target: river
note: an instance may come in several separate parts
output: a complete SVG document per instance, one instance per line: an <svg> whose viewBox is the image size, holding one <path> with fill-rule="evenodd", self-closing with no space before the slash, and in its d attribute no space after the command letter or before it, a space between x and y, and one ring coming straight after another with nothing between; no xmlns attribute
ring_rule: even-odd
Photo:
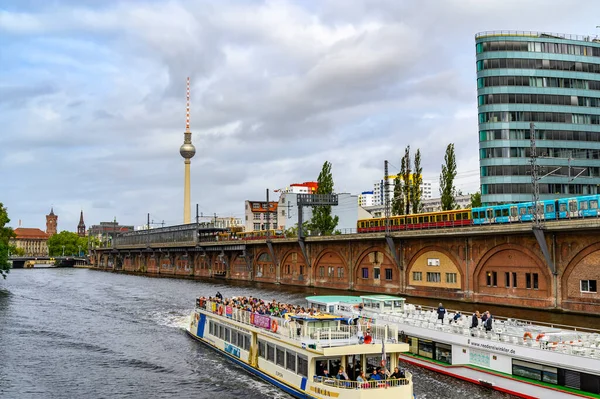
<svg viewBox="0 0 600 399"><path fill-rule="evenodd" d="M188 337L183 330L187 316L193 308L195 297L213 295L218 289L224 296L249 295L295 303L304 303L304 296L314 293L304 289L271 285L239 284L231 285L221 281L199 281L126 275L83 269L58 268L54 269L13 269L7 279L0 282L0 398L195 398L290 398L288 395L252 376L217 353ZM411 366L406 366L415 376L415 394L418 399L511 398L511 396Z"/></svg>

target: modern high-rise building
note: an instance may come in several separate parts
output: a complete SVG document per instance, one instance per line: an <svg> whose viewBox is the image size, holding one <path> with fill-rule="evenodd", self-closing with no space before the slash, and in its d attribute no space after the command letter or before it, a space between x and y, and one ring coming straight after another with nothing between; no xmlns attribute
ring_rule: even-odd
<svg viewBox="0 0 600 399"><path fill-rule="evenodd" d="M598 38L546 33L499 31L476 34L476 54L480 163L482 203L488 204L532 201L530 124L534 123L540 195L540 200L597 193L600 182L600 42Z"/></svg>

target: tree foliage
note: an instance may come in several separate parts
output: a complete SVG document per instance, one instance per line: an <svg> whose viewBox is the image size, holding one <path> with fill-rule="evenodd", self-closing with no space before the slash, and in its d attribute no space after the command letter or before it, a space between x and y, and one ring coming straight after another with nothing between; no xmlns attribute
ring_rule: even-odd
<svg viewBox="0 0 600 399"><path fill-rule="evenodd" d="M471 208L480 207L482 206L481 193L480 191L470 195L471 203Z"/></svg>
<svg viewBox="0 0 600 399"><path fill-rule="evenodd" d="M422 177L421 156L420 149L417 149L414 160L414 167L412 183L411 197L412 213L414 214L422 212L422 198L421 185L423 180Z"/></svg>
<svg viewBox="0 0 600 399"><path fill-rule="evenodd" d="M411 194L412 188L410 183L411 173L411 165L410 146L406 146L405 153L401 161L401 167L400 172L401 178L403 182L402 189L402 193L404 204L404 214L410 214L411 198Z"/></svg>
<svg viewBox="0 0 600 399"><path fill-rule="evenodd" d="M454 180L456 176L456 161L455 157L454 144L450 143L447 147L444 159L444 162L440 176L440 191L442 207L442 210L451 210L456 209L457 205L455 200L456 190L454 183Z"/></svg>
<svg viewBox="0 0 600 399"><path fill-rule="evenodd" d="M7 210L1 202L0 204L0 276L5 278L9 271L10 266L8 262L8 253L10 246L9 242L11 238L16 237L12 228L6 226L10 221Z"/></svg>
<svg viewBox="0 0 600 399"><path fill-rule="evenodd" d="M87 237L79 237L77 233L67 231L63 231L50 237L48 241L48 248L50 256L75 256L84 255L87 253L89 242ZM64 245L64 251L62 250Z"/></svg>
<svg viewBox="0 0 600 399"><path fill-rule="evenodd" d="M319 206L317 207L313 207L313 214L310 223L311 230L317 231L324 235L331 235L334 231L339 221L339 216L332 217L332 206ZM326 160L318 177L318 187L315 194L332 194L334 189L334 183L331 171L331 163Z"/></svg>
<svg viewBox="0 0 600 399"><path fill-rule="evenodd" d="M391 207L391 215L403 215L405 207L404 202L402 182L400 175L398 174L394 181L394 188Z"/></svg>

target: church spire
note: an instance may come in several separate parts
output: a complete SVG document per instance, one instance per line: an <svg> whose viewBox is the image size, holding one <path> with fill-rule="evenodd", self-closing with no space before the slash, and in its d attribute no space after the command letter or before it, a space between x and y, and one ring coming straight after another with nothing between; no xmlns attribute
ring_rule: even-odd
<svg viewBox="0 0 600 399"><path fill-rule="evenodd" d="M80 237L84 237L86 234L86 227L84 222L83 211L81 210L80 216L80 220L78 226L78 234Z"/></svg>

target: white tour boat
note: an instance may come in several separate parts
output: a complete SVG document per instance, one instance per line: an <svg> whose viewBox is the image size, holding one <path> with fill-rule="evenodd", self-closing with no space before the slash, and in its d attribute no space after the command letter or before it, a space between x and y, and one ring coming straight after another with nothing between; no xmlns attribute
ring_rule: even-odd
<svg viewBox="0 0 600 399"><path fill-rule="evenodd" d="M493 316L492 331L486 331L480 321L477 328L470 328L473 314L463 315L454 321L455 312L447 311L442 320L438 319L437 309L406 304L404 298L385 295L360 296L362 302L357 306L356 296L344 297L320 296L306 297L310 307L334 307L332 312L345 318L351 323L393 326L397 328L399 341L410 344L410 353L399 353L399 359L416 365L524 398L600 398L600 331L504 318Z"/></svg>
<svg viewBox="0 0 600 399"><path fill-rule="evenodd" d="M198 298L187 329L189 335L221 353L246 370L297 398L327 398L352 399L356 398L399 399L414 399L412 376L409 372L400 371L401 376L386 375L386 370L394 370L398 363L399 355L409 350L408 344L397 342L398 332L395 327L379 325L368 330L361 330L361 325L346 325L346 319L328 314L287 313L282 317L252 311L253 303L260 300L251 297L226 299L208 298ZM372 372L379 377L363 380L357 376L362 373Z"/></svg>

